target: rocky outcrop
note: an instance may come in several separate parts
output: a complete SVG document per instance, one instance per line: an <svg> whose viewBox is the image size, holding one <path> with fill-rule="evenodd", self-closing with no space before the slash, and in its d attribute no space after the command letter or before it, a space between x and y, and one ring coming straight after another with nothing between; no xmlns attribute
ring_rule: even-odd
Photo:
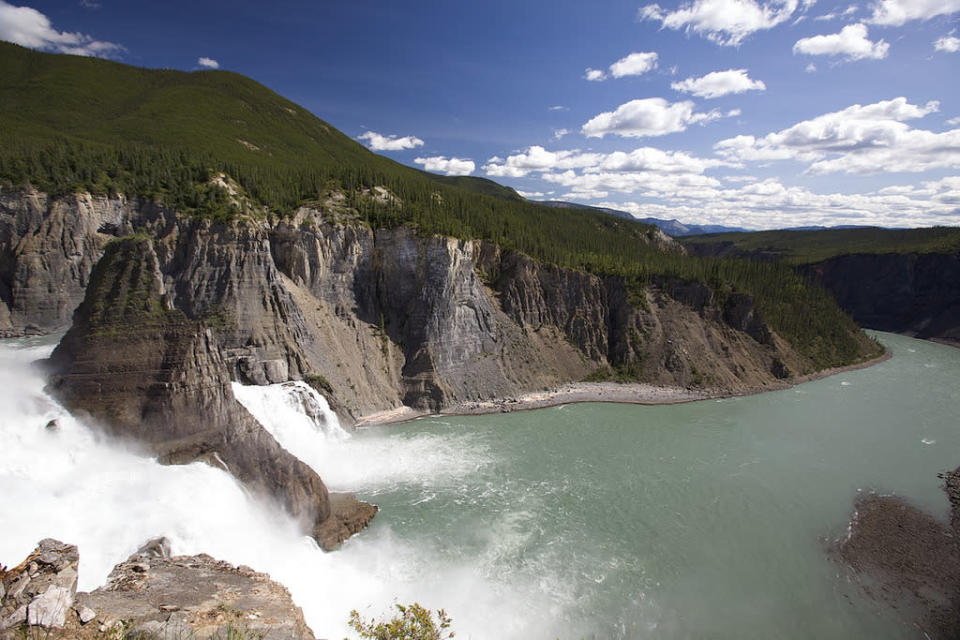
<svg viewBox="0 0 960 640"><path fill-rule="evenodd" d="M301 520L325 548L333 548L372 517L375 508L344 497L340 514L332 513L327 489L314 471L287 451L234 399L229 371L213 334L201 320L193 320L174 307L168 295L153 242L147 237L130 237L112 242L92 273L86 297L76 313L73 325L50 358L50 391L74 413L89 416L115 436L146 447L164 463L186 463L201 459L227 470L254 493L276 499L291 514ZM338 515L350 522L345 534Z"/></svg>
<svg viewBox="0 0 960 640"><path fill-rule="evenodd" d="M57 629L63 628L74 603L78 579L79 554L76 546L62 543L52 539L44 539L24 561L12 569L4 569L0 564L0 633L26 625Z"/></svg>
<svg viewBox="0 0 960 640"><path fill-rule="evenodd" d="M940 340L960 346L960 254L873 254L840 256L804 267L804 271L817 277L833 294L840 305L860 324L868 328L905 334L914 337Z"/></svg>
<svg viewBox="0 0 960 640"><path fill-rule="evenodd" d="M86 193L55 199L34 191L21 192L0 192L0 337L57 332L69 327L73 312L83 298L90 271L99 258L105 244L113 235L131 233L133 218L151 207L121 198L93 197Z"/></svg>
<svg viewBox="0 0 960 640"><path fill-rule="evenodd" d="M347 424L364 415L406 406L433 411L465 403L513 396L595 376L706 388L726 394L781 384L782 379L812 371L812 364L771 331L748 297L733 295L719 301L705 285L664 279L643 286L543 264L484 242L419 236L407 228L373 230L338 210L306 207L284 221L242 221L218 225L177 215L154 206L118 201L111 206L122 212L121 221L99 229L119 233L134 227L153 240L157 288L162 286L168 311L177 311L181 322L207 330L195 349L218 348L229 378L255 384L298 379L314 380ZM85 249L83 264L94 263L99 254L95 242ZM62 205L47 202L45 212Z"/></svg>
<svg viewBox="0 0 960 640"><path fill-rule="evenodd" d="M0 613L19 606L19 602L29 602L25 619L0 624L0 640L39 636L49 640L84 640L96 638L155 638L159 639L253 637L269 640L313 640L314 636L286 588L248 567L231 565L203 554L195 556L170 556L169 543L164 539L154 539L112 570L105 585L89 593L76 592L77 547L45 539L21 565L2 574L4 587L9 583L19 594L9 591L0 600ZM43 594L63 590L54 607L39 604L45 595L26 595L48 584ZM26 579L27 589L18 587ZM31 617L30 610L41 612ZM31 627L39 630L31 634Z"/></svg>
<svg viewBox="0 0 960 640"><path fill-rule="evenodd" d="M912 619L928 638L950 640L960 637L960 468L944 475L946 491L951 504L951 522L946 524L896 496L871 494L858 501L848 537L839 543L837 550L839 557L859 574L867 578L863 587L870 593L886 601Z"/></svg>

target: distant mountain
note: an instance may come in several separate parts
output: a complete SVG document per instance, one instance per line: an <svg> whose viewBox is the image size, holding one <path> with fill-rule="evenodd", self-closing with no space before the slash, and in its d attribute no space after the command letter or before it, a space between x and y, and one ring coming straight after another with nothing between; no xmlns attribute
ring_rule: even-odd
<svg viewBox="0 0 960 640"><path fill-rule="evenodd" d="M538 203L549 207L571 209L580 209L603 212L615 216L656 226L669 235L676 237L695 235L746 231L746 229L737 227L728 227L720 225L699 225L685 224L675 219L668 220L649 217L640 219L627 212L610 208L590 206L562 201L538 201Z"/></svg>

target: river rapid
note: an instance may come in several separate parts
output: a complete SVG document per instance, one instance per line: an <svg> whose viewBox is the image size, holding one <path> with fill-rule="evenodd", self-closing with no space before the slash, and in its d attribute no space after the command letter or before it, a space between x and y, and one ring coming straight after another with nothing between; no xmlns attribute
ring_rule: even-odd
<svg viewBox="0 0 960 640"><path fill-rule="evenodd" d="M100 586L110 569L150 537L167 535L176 554L204 553L266 572L289 588L318 638L344 638L351 608L368 617L386 612L394 601L447 609L459 638L491 639L616 638L915 638L921 635L863 592L855 578L826 553L832 542L845 536L858 492L898 493L942 518L948 510L936 473L960 466L960 349L878 333L894 357L878 365L767 394L658 407L593 403L487 416L433 418L346 433L321 398L304 385L236 388L238 397L283 445L318 471L332 490L351 490L382 508L370 527L334 553L324 553L281 512L251 500L228 474L201 464L166 467L132 449L109 442L72 418L43 392L44 380L29 363L53 350L50 338L0 341L0 564L15 565L45 536L80 546L80 590Z"/></svg>

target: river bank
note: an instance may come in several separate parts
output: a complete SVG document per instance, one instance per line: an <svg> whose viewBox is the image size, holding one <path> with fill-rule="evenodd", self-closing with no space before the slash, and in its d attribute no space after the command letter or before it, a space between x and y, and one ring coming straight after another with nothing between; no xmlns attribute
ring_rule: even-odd
<svg viewBox="0 0 960 640"><path fill-rule="evenodd" d="M362 416L353 424L357 428L401 423L433 415L462 416L527 411L574 403L600 402L647 405L670 405L704 400L746 396L771 391L788 389L800 384L882 363L892 357L892 352L885 348L881 355L866 361L841 367L835 367L796 377L784 382L734 391L708 388L703 389L663 386L641 383L593 382L572 382L553 389L531 392L519 396L455 404L436 413L418 410L411 407L401 407Z"/></svg>

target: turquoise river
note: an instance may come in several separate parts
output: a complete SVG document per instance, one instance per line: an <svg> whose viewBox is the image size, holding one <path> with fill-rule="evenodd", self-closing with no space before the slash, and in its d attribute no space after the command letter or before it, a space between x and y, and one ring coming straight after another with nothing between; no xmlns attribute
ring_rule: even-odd
<svg viewBox="0 0 960 640"><path fill-rule="evenodd" d="M829 547L846 534L860 492L896 493L943 518L948 506L936 473L960 466L960 349L888 334L877 334L894 354L889 361L772 393L670 406L583 404L488 416L431 418L346 434L329 417L327 425L312 424L287 406L281 390L252 389L238 394L255 415L269 414L277 440L317 469L333 490L351 490L382 508L371 527L336 552L325 555L273 508L252 502L226 474L198 464L173 469L114 446L71 419L42 392L43 381L27 363L50 352L49 341L5 341L0 348L0 496L0 563L16 565L42 537L55 537L81 546L81 589L96 588L111 567L149 536L168 535L177 553L206 553L270 573L290 588L318 638L344 638L349 609L358 608L364 616L382 615L395 600L447 608L459 638L512 639L644 638L673 639L919 638L922 634L863 593L856 577L830 557ZM42 428L53 416L62 422L57 433Z"/></svg>

